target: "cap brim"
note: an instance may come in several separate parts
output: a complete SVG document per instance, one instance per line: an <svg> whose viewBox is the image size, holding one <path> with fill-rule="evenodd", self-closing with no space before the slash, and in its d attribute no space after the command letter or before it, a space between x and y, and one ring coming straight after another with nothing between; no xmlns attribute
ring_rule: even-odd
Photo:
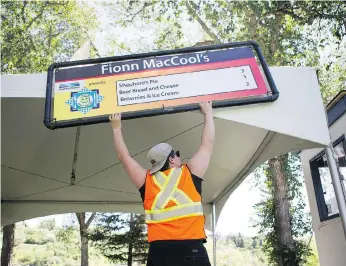
<svg viewBox="0 0 346 266"><path fill-rule="evenodd" d="M156 173L157 172L165 165L165 161L164 161L160 163L157 163L159 164L153 166L150 170L149 173L152 174Z"/></svg>

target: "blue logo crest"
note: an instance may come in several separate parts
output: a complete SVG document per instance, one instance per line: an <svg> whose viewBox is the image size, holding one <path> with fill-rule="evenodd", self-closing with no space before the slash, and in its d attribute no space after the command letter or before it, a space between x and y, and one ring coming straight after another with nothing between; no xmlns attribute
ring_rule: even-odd
<svg viewBox="0 0 346 266"><path fill-rule="evenodd" d="M96 90L90 90L86 88L85 88L78 92L71 92L71 98L65 102L70 106L72 112L73 111L79 111L85 114L92 110L93 109L97 109L100 107L100 103L104 98L104 96L99 95L99 90L95 89Z"/></svg>
<svg viewBox="0 0 346 266"><path fill-rule="evenodd" d="M80 88L80 83L78 82L70 82L68 83L63 83L59 85L59 90L69 90L76 89Z"/></svg>

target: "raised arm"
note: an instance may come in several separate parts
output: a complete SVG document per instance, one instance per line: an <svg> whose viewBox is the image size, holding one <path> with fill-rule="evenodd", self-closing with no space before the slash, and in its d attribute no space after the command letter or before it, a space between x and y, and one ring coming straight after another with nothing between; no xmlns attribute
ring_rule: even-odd
<svg viewBox="0 0 346 266"><path fill-rule="evenodd" d="M204 116L204 127L201 140L201 144L198 150L189 161L188 166L193 174L197 175L198 177L202 178L207 170L213 150L215 139L215 129L213 117L212 112L212 102L201 102L200 105L201 111Z"/></svg>
<svg viewBox="0 0 346 266"><path fill-rule="evenodd" d="M125 143L123 137L121 129L121 114L112 114L109 118L113 131L114 143L117 154L120 161L121 162L130 178L137 188L138 189L144 184L146 175L146 170L130 156L129 152Z"/></svg>

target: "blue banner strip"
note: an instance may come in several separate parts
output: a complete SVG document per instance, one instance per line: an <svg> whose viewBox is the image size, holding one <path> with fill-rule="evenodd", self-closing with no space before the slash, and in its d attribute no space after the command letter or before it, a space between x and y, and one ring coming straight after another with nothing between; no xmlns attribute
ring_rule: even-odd
<svg viewBox="0 0 346 266"><path fill-rule="evenodd" d="M228 61L249 58L253 58L254 54L251 48L245 47L243 48L234 48L214 51L210 51L173 55L165 56L151 57L140 59L121 61L98 64L90 66L81 66L65 69L61 69L55 73L55 82L83 79L104 76L128 73L132 73L156 69L162 69L186 66L206 64L211 63Z"/></svg>

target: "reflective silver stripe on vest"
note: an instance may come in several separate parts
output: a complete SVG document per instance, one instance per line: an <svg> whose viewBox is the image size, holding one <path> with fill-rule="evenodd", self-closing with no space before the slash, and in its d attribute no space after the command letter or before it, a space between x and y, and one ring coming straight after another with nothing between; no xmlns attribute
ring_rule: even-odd
<svg viewBox="0 0 346 266"><path fill-rule="evenodd" d="M165 184L167 176L166 178L165 178L163 173L161 172L157 172L154 176L154 177L158 183L158 185L159 183L161 187Z"/></svg>
<svg viewBox="0 0 346 266"><path fill-rule="evenodd" d="M175 188L175 191L171 197L172 200L177 200L179 204L183 204L192 203L192 201L184 192L177 188ZM167 175L166 178L162 172L157 172L156 175L153 176L158 184L162 187L161 188L163 187L166 181ZM153 208L154 210L159 209L159 204L156 204L155 208Z"/></svg>
<svg viewBox="0 0 346 266"><path fill-rule="evenodd" d="M176 190L173 195L173 199L174 197L180 204L184 204L191 203L192 201L192 200L188 198L188 197L184 192L180 190ZM185 194L182 194L183 193Z"/></svg>
<svg viewBox="0 0 346 266"><path fill-rule="evenodd" d="M166 186L162 188L161 192L157 195L158 198L156 202L156 206L153 206L152 210L156 210L164 208L167 203L169 202L170 198L174 192L176 187L177 182L178 183L181 176L182 170L181 168L175 168L170 171L173 171L169 180L164 182L168 182ZM157 175L162 175L162 173L158 171Z"/></svg>
<svg viewBox="0 0 346 266"><path fill-rule="evenodd" d="M181 207L177 209L173 209L168 211L156 213L147 213L146 216L146 221L149 222L158 222L164 220L175 218L178 219L183 216L194 214L204 215L203 214L203 207L201 203L200 202L195 205Z"/></svg>

